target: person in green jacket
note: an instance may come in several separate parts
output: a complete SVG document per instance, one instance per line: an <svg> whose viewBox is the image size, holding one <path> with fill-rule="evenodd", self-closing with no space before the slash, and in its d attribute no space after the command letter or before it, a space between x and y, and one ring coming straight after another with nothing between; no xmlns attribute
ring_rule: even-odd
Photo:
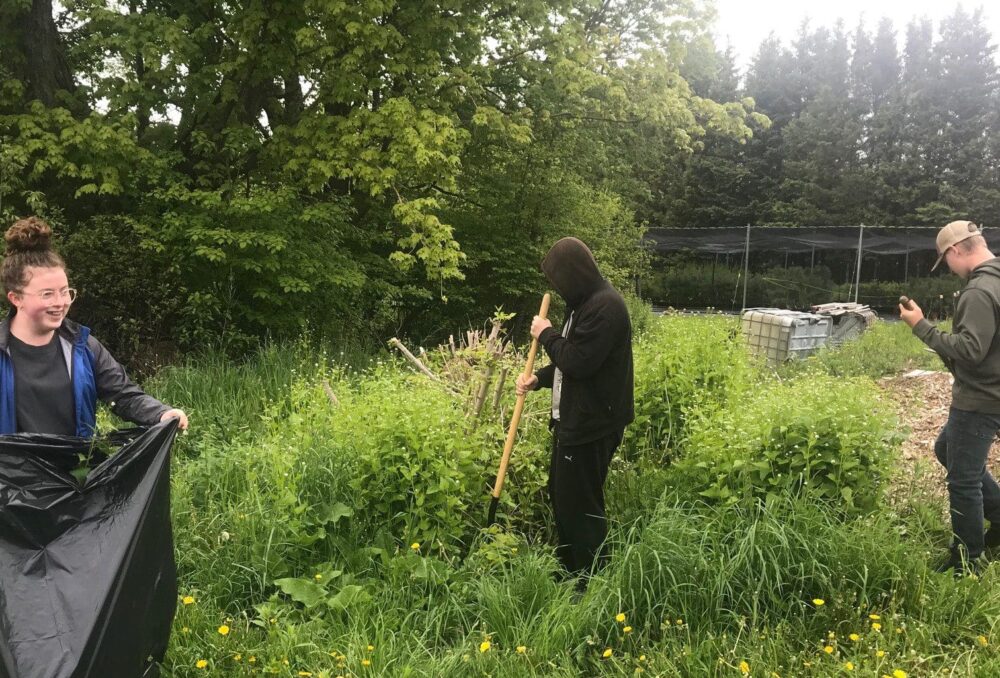
<svg viewBox="0 0 1000 678"><path fill-rule="evenodd" d="M949 558L937 569L962 574L976 571L985 548L1000 545L1000 487L987 468L988 453L1000 427L1000 268L1000 260L990 250L978 227L972 221L953 221L939 231L936 244L939 257L932 270L944 261L952 272L967 282L959 295L951 333L942 332L926 320L919 306L912 301L909 308L900 305L900 316L912 329L914 335L937 353L954 376L949 416L935 443L935 456L945 468L954 537ZM990 530L984 534L984 519L990 520Z"/></svg>

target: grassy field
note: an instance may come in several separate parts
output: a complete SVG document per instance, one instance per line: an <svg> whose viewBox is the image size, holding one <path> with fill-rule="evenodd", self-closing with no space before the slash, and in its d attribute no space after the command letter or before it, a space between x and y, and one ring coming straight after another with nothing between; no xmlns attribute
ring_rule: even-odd
<svg viewBox="0 0 1000 678"><path fill-rule="evenodd" d="M636 344L636 418L607 481L613 558L580 599L559 576L545 494L547 393L530 396L497 527L484 530L488 491L500 454L513 389L505 389L499 413L490 412L478 426L470 425L466 398L390 360L317 353L302 346L270 347L242 366L207 358L164 372L148 387L152 392L189 410L195 427L174 449L173 510L181 596L165 670L168 676L764 676L998 676L999 567L961 581L931 572L950 538L940 510L916 491L890 503L886 496L903 430L874 378L911 366L933 366L933 359L901 324L880 324L860 342L775 372L747 357L730 318L669 317L637 323L645 329Z"/></svg>

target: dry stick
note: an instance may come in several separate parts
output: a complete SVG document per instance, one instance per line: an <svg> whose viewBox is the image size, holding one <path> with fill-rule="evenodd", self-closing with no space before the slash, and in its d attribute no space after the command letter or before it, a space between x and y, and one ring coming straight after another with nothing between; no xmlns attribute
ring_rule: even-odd
<svg viewBox="0 0 1000 678"><path fill-rule="evenodd" d="M492 360L488 365L484 378L477 391L472 412L473 421L470 428L470 432L474 430L481 415L495 370L496 361L498 361L502 352L497 346L499 342L499 335L501 327L499 321L494 319L492 329L484 344L484 350L492 353Z"/></svg>
<svg viewBox="0 0 1000 678"><path fill-rule="evenodd" d="M326 394L332 405L337 406L340 404L338 399L335 394L328 380L324 379L322 381L322 386Z"/></svg>
<svg viewBox="0 0 1000 678"><path fill-rule="evenodd" d="M500 321L496 320L492 321L493 325L487 340L489 342L492 344L496 343L498 339L501 326Z"/></svg>
<svg viewBox="0 0 1000 678"><path fill-rule="evenodd" d="M398 338L394 337L388 341L388 343L399 350L417 369L428 377L434 380L438 380L438 377L431 372L425 365L408 350Z"/></svg>
<svg viewBox="0 0 1000 678"><path fill-rule="evenodd" d="M495 369L494 365L490 364L487 369L483 380L478 390L472 414L472 421L470 425L469 432L474 431L478 423L489 389Z"/></svg>
<svg viewBox="0 0 1000 678"><path fill-rule="evenodd" d="M509 370L509 367L502 367L500 375L493 396L492 405L491 409L495 412L499 406L502 393Z"/></svg>
<svg viewBox="0 0 1000 678"><path fill-rule="evenodd" d="M488 516L488 525L492 525L495 521L497 509L510 457L524 405L526 394L522 394L517 397L500 464L493 490ZM526 379L532 376L534 364L538 346L538 339L533 337L523 374ZM550 301L550 296L547 292L543 297L539 311L538 316L543 319L547 317Z"/></svg>

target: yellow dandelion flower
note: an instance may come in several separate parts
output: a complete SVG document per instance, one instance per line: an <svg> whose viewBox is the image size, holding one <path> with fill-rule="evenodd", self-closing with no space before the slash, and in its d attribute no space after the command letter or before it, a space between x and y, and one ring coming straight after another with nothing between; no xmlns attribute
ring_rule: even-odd
<svg viewBox="0 0 1000 678"><path fill-rule="evenodd" d="M907 675L905 671L899 669L895 669L893 672L893 678L907 678Z"/></svg>
<svg viewBox="0 0 1000 678"><path fill-rule="evenodd" d="M624 623L626 619L625 613L621 612L615 616L615 621L619 623Z"/></svg>
<svg viewBox="0 0 1000 678"><path fill-rule="evenodd" d="M195 667L198 669L203 669L207 667L208 663L208 661L204 659L200 659L196 662Z"/></svg>
<svg viewBox="0 0 1000 678"><path fill-rule="evenodd" d="M361 662L362 666L370 666L371 663L369 659L365 658L367 659L362 659Z"/></svg>
<svg viewBox="0 0 1000 678"><path fill-rule="evenodd" d="M488 652L491 648L491 643L489 640L485 640L480 644L479 649L480 653Z"/></svg>
<svg viewBox="0 0 1000 678"><path fill-rule="evenodd" d="M638 659L640 662L644 662L646 660L646 656L643 654L641 655L640 655Z"/></svg>
<svg viewBox="0 0 1000 678"><path fill-rule="evenodd" d="M623 632L627 634L631 633L633 629L631 626L626 626L623 628Z"/></svg>
<svg viewBox="0 0 1000 678"><path fill-rule="evenodd" d="M676 624L679 626L683 624L683 620L680 618L679 617L676 621Z"/></svg>
<svg viewBox="0 0 1000 678"><path fill-rule="evenodd" d="M818 607L823 605L825 604L825 600L821 598L814 598L812 601L814 605Z"/></svg>
<svg viewBox="0 0 1000 678"><path fill-rule="evenodd" d="M217 631L220 635L227 636L230 632L230 627L227 625L220 625L222 626L218 627Z"/></svg>
<svg viewBox="0 0 1000 678"><path fill-rule="evenodd" d="M860 638L859 634L855 633L852 633L849 635L849 639L854 642L858 642Z"/></svg>
<svg viewBox="0 0 1000 678"><path fill-rule="evenodd" d="M885 651L883 650L877 650L876 655L877 657L882 658L885 656Z"/></svg>
<svg viewBox="0 0 1000 678"><path fill-rule="evenodd" d="M521 645L516 647L516 652L519 654L526 654L526 650L527 650L526 646Z"/></svg>
<svg viewBox="0 0 1000 678"><path fill-rule="evenodd" d="M607 648L602 652L602 657L606 659L611 657L613 653L612 649L611 648Z"/></svg>
<svg viewBox="0 0 1000 678"><path fill-rule="evenodd" d="M881 630L881 624L878 622L874 622L870 625L872 629L877 632Z"/></svg>
<svg viewBox="0 0 1000 678"><path fill-rule="evenodd" d="M834 652L834 648L832 646L828 645L823 648L824 653L831 654Z"/></svg>
<svg viewBox="0 0 1000 678"><path fill-rule="evenodd" d="M880 615L876 614L872 613L874 614L869 614L869 618L872 620L877 621L881 619Z"/></svg>
<svg viewBox="0 0 1000 678"><path fill-rule="evenodd" d="M233 660L238 662L241 661L242 657L243 656L239 653L233 655Z"/></svg>
<svg viewBox="0 0 1000 678"><path fill-rule="evenodd" d="M989 644L988 640L985 636L981 635L977 637L977 641L979 645L984 647L988 645Z"/></svg>
<svg viewBox="0 0 1000 678"><path fill-rule="evenodd" d="M845 670L848 671L853 671L855 667L854 666L853 662L847 661L844 665Z"/></svg>
<svg viewBox="0 0 1000 678"><path fill-rule="evenodd" d="M189 595L184 597L183 597L182 601L183 605L190 605L195 603L196 601L194 597Z"/></svg>
<svg viewBox="0 0 1000 678"><path fill-rule="evenodd" d="M320 573L318 573L314 575L314 579L318 581L320 581L323 577L324 576Z"/></svg>
<svg viewBox="0 0 1000 678"><path fill-rule="evenodd" d="M181 629L182 634L188 634L190 631L189 627L186 627L186 626Z"/></svg>
<svg viewBox="0 0 1000 678"><path fill-rule="evenodd" d="M411 544L410 548L414 551L419 551L421 547L420 543L419 542L415 542Z"/></svg>
<svg viewBox="0 0 1000 678"><path fill-rule="evenodd" d="M748 675L750 672L750 667L748 663L744 660L742 660L739 665L739 669L743 675Z"/></svg>
<svg viewBox="0 0 1000 678"><path fill-rule="evenodd" d="M255 663L256 663L256 657L252 655L248 658L248 662L252 664Z"/></svg>
<svg viewBox="0 0 1000 678"><path fill-rule="evenodd" d="M309 678L313 675L311 672L305 671L299 671L296 675L302 678Z"/></svg>

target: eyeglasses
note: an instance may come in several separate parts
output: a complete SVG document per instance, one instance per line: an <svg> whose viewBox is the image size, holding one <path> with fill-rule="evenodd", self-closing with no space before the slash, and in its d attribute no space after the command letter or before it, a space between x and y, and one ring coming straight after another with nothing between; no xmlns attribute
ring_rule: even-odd
<svg viewBox="0 0 1000 678"><path fill-rule="evenodd" d="M66 288L59 290L48 289L38 292L32 292L18 291L19 294L27 296L35 296L41 299L43 302L50 303L58 299L68 299L70 303L74 302L77 296L77 290L73 288Z"/></svg>

